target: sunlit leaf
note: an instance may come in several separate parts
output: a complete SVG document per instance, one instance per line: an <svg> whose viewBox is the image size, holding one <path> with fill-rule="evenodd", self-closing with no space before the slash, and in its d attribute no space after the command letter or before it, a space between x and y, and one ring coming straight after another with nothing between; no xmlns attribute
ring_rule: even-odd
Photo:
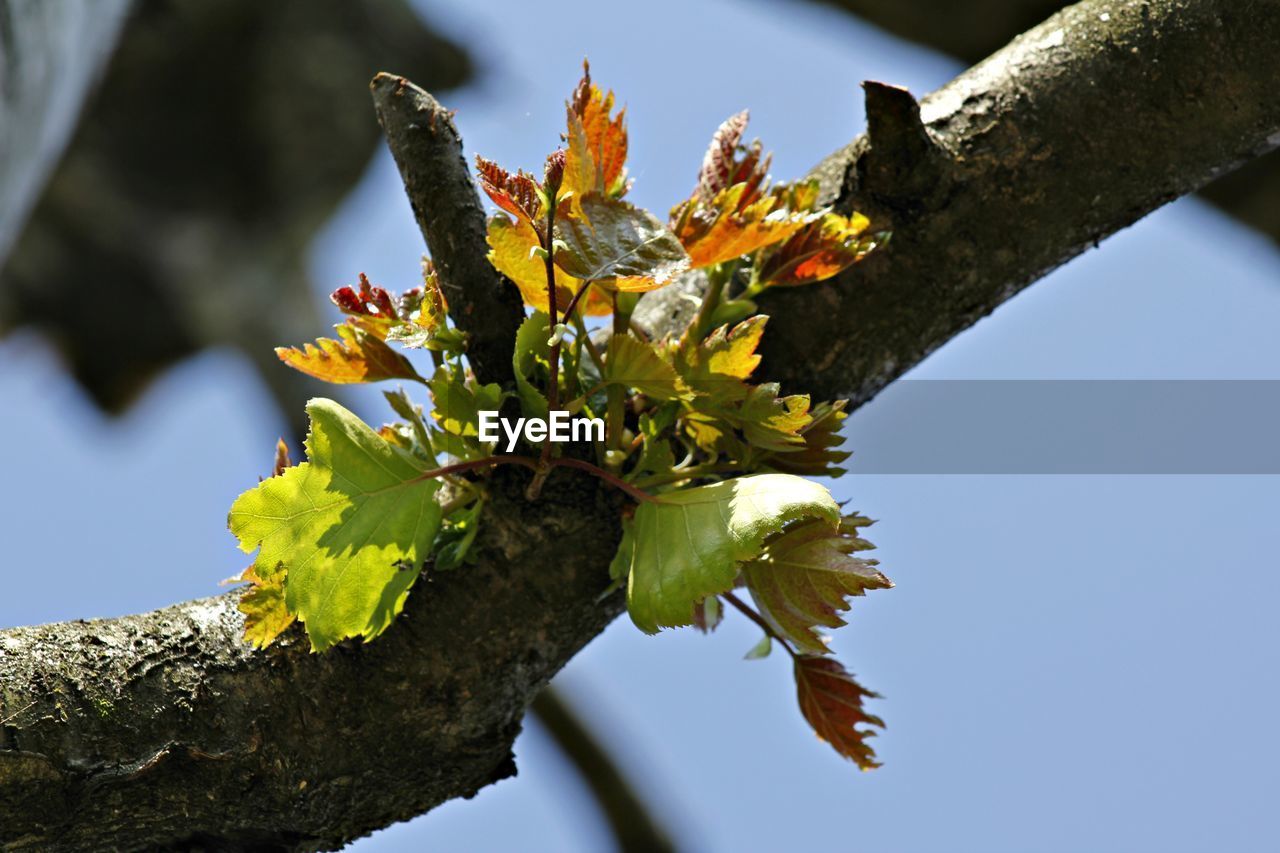
<svg viewBox="0 0 1280 853"><path fill-rule="evenodd" d="M540 389L548 381L550 368L549 317L544 311L536 311L524 319L516 333L513 362L518 394L521 401L523 413L526 417L548 418L549 405L546 396Z"/></svg>
<svg viewBox="0 0 1280 853"><path fill-rule="evenodd" d="M676 213L673 229L689 255L691 266L697 268L732 260L791 237L815 219L816 213L792 211L785 206L783 194L770 193L753 197L754 189L749 183L739 183L719 192L711 201L692 200Z"/></svg>
<svg viewBox="0 0 1280 853"><path fill-rule="evenodd" d="M867 519L855 516L843 520L837 530L822 522L805 522L770 540L761 556L743 565L743 576L761 614L777 632L808 653L823 654L827 652L826 644L815 627L835 628L846 624L839 614L849 608L847 597L864 595L867 590L889 588L893 585L876 567L878 562L853 555L873 547L858 535L859 528L869 523Z"/></svg>
<svg viewBox="0 0 1280 853"><path fill-rule="evenodd" d="M592 82L588 65L584 60L584 73L569 103L569 147L566 160L566 179L561 192L572 192L581 196L596 190L608 196L619 197L628 189L625 168L628 144L624 109L613 116L614 92L604 92Z"/></svg>
<svg viewBox="0 0 1280 853"><path fill-rule="evenodd" d="M307 405L312 427L307 439L307 461L269 479L239 497L230 511L229 524L245 552L259 551L254 564L258 576L270 578L280 565L285 569L285 600L289 610L302 620L315 650L322 650L347 637L362 635L369 640L387 628L400 610L436 535L442 517L435 496L439 482L421 477L426 464L380 438L353 414L330 400L317 399Z"/></svg>
<svg viewBox="0 0 1280 853"><path fill-rule="evenodd" d="M471 439L474 445L465 453L454 452L458 445L451 444L449 450L451 455L465 458L477 453L483 454L483 447L475 440L479 434L479 412L483 410L499 410L502 397L501 387L495 383L481 385L471 378L464 376L461 370L447 365L440 367L427 383L433 400L432 417L438 427L448 436Z"/></svg>
<svg viewBox="0 0 1280 853"><path fill-rule="evenodd" d="M360 273L358 289L347 286L335 290L330 296L330 300L345 314L351 317L355 324L368 333L385 340L387 332L402 321L398 312L395 298L383 288L372 284L364 273Z"/></svg>
<svg viewBox="0 0 1280 853"><path fill-rule="evenodd" d="M579 279L600 282L602 286L630 292L642 292L663 286L688 267L689 260L680 243L670 231L650 213L627 202L594 193L579 197L573 214L557 220L556 235L566 246L556 253L556 260L562 269Z"/></svg>
<svg viewBox="0 0 1280 853"><path fill-rule="evenodd" d="M541 245L536 232L528 223L499 214L489 219L487 237L490 248L488 259L497 270L517 285L526 304L538 311L547 312L549 308L547 293L545 261L530 252ZM580 302L578 310L587 315L595 316L611 313L611 305L606 296L593 286ZM580 280L559 269L556 274L557 302L560 309L566 308L580 284Z"/></svg>
<svg viewBox="0 0 1280 853"><path fill-rule="evenodd" d="M281 568L264 579L255 580L252 586L243 592L237 607L245 616L244 635L245 641L260 649L268 648L288 628L297 620L289 611L285 603L284 585L285 571Z"/></svg>
<svg viewBox="0 0 1280 853"><path fill-rule="evenodd" d="M798 448L786 448L787 452L771 454L764 462L771 468L791 474L836 477L845 473L845 469L837 467L850 456L850 452L838 449L845 439L840 434L841 424L847 416L845 412L846 401L840 400L831 403L820 403L810 411L811 422L800 431L803 444Z"/></svg>
<svg viewBox="0 0 1280 853"><path fill-rule="evenodd" d="M808 395L780 396L778 383L767 383L751 387L746 397L735 407L727 413L731 421L736 421L749 445L759 450L784 450L801 448L805 444L800 432L812 422L809 413L810 400Z"/></svg>
<svg viewBox="0 0 1280 853"><path fill-rule="evenodd" d="M746 396L748 389L744 381L757 367L762 357L755 353L767 323L767 316L756 315L732 327L723 326L716 329L701 342L684 344L678 352L675 363L678 372L690 387L718 402L741 399Z"/></svg>
<svg viewBox="0 0 1280 853"><path fill-rule="evenodd" d="M544 206L539 186L533 177L521 171L513 175L494 162L477 155L476 163L480 186L498 207L533 227L542 219Z"/></svg>
<svg viewBox="0 0 1280 853"><path fill-rule="evenodd" d="M691 396L690 392L671 364L660 355L654 345L627 334L615 334L610 340L605 359L604 381L632 388L654 399L667 400Z"/></svg>
<svg viewBox="0 0 1280 853"><path fill-rule="evenodd" d="M866 699L880 697L857 683L839 662L830 658L801 655L795 660L794 669L799 704L802 713L820 739L826 741L841 755L852 760L864 771L880 766L868 741L875 733L859 726L885 727L883 721L878 717L865 711L863 705Z"/></svg>
<svg viewBox="0 0 1280 853"><path fill-rule="evenodd" d="M328 382L342 384L371 382L389 379L423 380L405 357L388 346L385 342L356 325L354 320L335 326L339 339L320 338L313 344L306 344L302 349L278 347L275 352L282 362L299 371Z"/></svg>
<svg viewBox="0 0 1280 853"><path fill-rule="evenodd" d="M424 287L406 292L401 301L402 322L390 328L385 336L386 340L411 348L446 349L451 347L436 345L438 336L447 328L447 304L433 265L430 261L423 261Z"/></svg>
<svg viewBox="0 0 1280 853"><path fill-rule="evenodd" d="M758 557L767 537L802 519L824 519L833 527L839 523L839 509L825 488L815 483L788 475L764 474L738 478L663 494L658 501L639 504L617 557L615 571L628 572L628 606L633 621L643 630L652 634L662 627L692 624L697 602L732 588L741 562Z"/></svg>
<svg viewBox="0 0 1280 853"><path fill-rule="evenodd" d="M757 264L756 277L760 283L772 286L795 286L821 281L832 277L861 259L877 245L874 236L864 236L869 223L866 217L855 213L850 217L828 212L761 256Z"/></svg>
<svg viewBox="0 0 1280 853"><path fill-rule="evenodd" d="M737 184L743 184L747 186L745 203L750 203L766 181L771 157L763 155L760 142L756 140L749 146L743 145L741 140L749 119L749 112L745 110L726 120L719 126L703 159L694 196L708 203L723 191Z"/></svg>
<svg viewBox="0 0 1280 853"><path fill-rule="evenodd" d="M260 649L268 647L297 619L287 608L284 598L284 584L286 573L283 563L260 568L256 562L245 569L237 580L251 584L249 588L243 591L237 606L245 618L244 637L245 641ZM286 442L281 437L276 444L271 477L279 477L293 465Z"/></svg>

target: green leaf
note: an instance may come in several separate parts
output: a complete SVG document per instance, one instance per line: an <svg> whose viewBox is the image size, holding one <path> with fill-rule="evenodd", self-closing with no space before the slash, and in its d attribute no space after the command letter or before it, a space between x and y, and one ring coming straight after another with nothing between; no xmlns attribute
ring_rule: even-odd
<svg viewBox="0 0 1280 853"><path fill-rule="evenodd" d="M742 570L748 587L762 615L777 632L791 641L802 651L814 654L825 654L828 650L823 638L814 630L816 626L835 628L846 624L839 614L850 607L845 597L865 595L866 590L892 587L892 583L876 568L878 561L859 558L852 554L874 547L858 535L859 528L871 524L869 520L856 515L842 520L838 530L821 521L801 523L769 541L761 557L746 563Z"/></svg>
<svg viewBox="0 0 1280 853"><path fill-rule="evenodd" d="M768 319L767 315L756 315L732 327L723 326L716 329L703 341L681 347L676 362L676 369L691 388L717 402L738 401L747 395L748 387L744 381L759 364L761 357L756 352Z"/></svg>
<svg viewBox="0 0 1280 853"><path fill-rule="evenodd" d="M770 635L765 634L758 643L753 646L744 656L744 659L751 660L762 659L768 657L772 649L772 641Z"/></svg>
<svg viewBox="0 0 1280 853"><path fill-rule="evenodd" d="M632 388L654 399L667 400L690 397L691 393L671 364L664 360L654 346L628 334L616 334L610 338L605 360L604 378L606 382Z"/></svg>
<svg viewBox="0 0 1280 853"><path fill-rule="evenodd" d="M362 635L369 640L385 630L400 611L441 524L441 510L436 500L437 480L420 478L426 463L382 439L353 414L331 400L317 399L307 405L312 427L306 441L308 461L292 467L240 496L230 510L229 526L246 552L260 549L253 568L264 579L283 567L286 572L285 598L288 609L303 621L314 650L323 650L347 637Z"/></svg>
<svg viewBox="0 0 1280 853"><path fill-rule="evenodd" d="M780 386L776 383L767 383L752 387L728 419L732 422L736 419L740 425L745 439L750 446L759 450L785 451L803 449L804 441L799 433L812 421L809 414L810 398L806 395L779 396Z"/></svg>
<svg viewBox="0 0 1280 853"><path fill-rule="evenodd" d="M642 440L642 447L640 455L633 469L626 475L629 481L645 475L664 474L672 470L676 463L670 441L662 434L671 424L674 414L673 407L678 404L669 404L656 410L653 414L643 413L639 416L638 424Z"/></svg>
<svg viewBox="0 0 1280 853"><path fill-rule="evenodd" d="M473 379L465 378L462 369L445 364L439 368L428 383L433 402L432 418L443 432L435 432L433 444L436 450L463 461L488 455L490 448L479 441L479 412L483 410L499 410L502 398L501 387L495 383L480 385Z"/></svg>
<svg viewBox="0 0 1280 853"><path fill-rule="evenodd" d="M480 527L480 516L485 501L481 497L468 507L454 514L445 524L439 535L436 551L433 561L433 568L440 571L452 571L463 565Z"/></svg>
<svg viewBox="0 0 1280 853"><path fill-rule="evenodd" d="M764 463L769 467L787 474L839 477L846 470L837 466L852 454L839 448L845 439L840 435L841 423L847 416L845 412L846 401L840 400L833 403L819 403L810 410L811 422L800 431L804 446L765 456Z"/></svg>
<svg viewBox="0 0 1280 853"><path fill-rule="evenodd" d="M612 284L618 290L640 292L655 289L668 283L678 274L688 268L688 258L678 239L651 213L621 200L590 193L579 198L571 208L572 214L556 222L556 235L568 247L556 253L556 262L565 271L579 279Z"/></svg>
<svg viewBox="0 0 1280 853"><path fill-rule="evenodd" d="M546 419L548 415L548 401L532 380L543 382L549 379L549 348L547 341L549 334L549 316L541 311L537 311L525 318L516 332L513 366L516 377L517 391L525 416Z"/></svg>
<svg viewBox="0 0 1280 853"><path fill-rule="evenodd" d="M644 631L654 634L660 627L692 624L695 605L704 598L731 590L741 562L758 557L768 536L782 531L787 525L805 519L823 519L834 528L839 522L839 509L825 487L791 475L762 474L666 493L654 502L642 502L627 528L612 570L616 572L629 571L628 606L633 621Z"/></svg>

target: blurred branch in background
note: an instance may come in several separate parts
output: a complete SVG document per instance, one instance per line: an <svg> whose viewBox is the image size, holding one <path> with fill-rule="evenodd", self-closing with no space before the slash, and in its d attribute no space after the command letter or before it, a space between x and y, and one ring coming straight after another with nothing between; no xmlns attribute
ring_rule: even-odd
<svg viewBox="0 0 1280 853"><path fill-rule="evenodd" d="M129 0L60 0L54 3L37 0L0 0L0 262L11 248L44 183L74 129L84 100L92 89L115 43L129 6Z"/></svg>
<svg viewBox="0 0 1280 853"><path fill-rule="evenodd" d="M903 38L936 49L973 65L1005 45L1009 40L1070 4L1061 0L817 0L825 5L845 11ZM1280 150L1252 160L1201 189L1198 194L1223 211L1280 243ZM1238 59L1224 54L1221 62L1234 64Z"/></svg>
<svg viewBox="0 0 1280 853"><path fill-rule="evenodd" d="M620 850L624 853L662 853L676 849L670 834L651 812L616 764L614 757L577 715L571 705L556 687L549 686L538 693L530 707L552 739L572 764L606 818Z"/></svg>
<svg viewBox="0 0 1280 853"><path fill-rule="evenodd" d="M436 33L402 0L278 0L266 4L249 0L141 0L128 21L99 91L91 99L73 139L0 275L0 334L25 325L41 330L58 348L75 378L104 410L119 413L162 369L209 346L234 346L253 360L298 434L311 380L277 368L271 344L311 337L320 324L305 265L310 240L361 178L378 144L378 127L368 116L365 84L375 71L394 67L443 91L465 82L473 71L465 50Z"/></svg>

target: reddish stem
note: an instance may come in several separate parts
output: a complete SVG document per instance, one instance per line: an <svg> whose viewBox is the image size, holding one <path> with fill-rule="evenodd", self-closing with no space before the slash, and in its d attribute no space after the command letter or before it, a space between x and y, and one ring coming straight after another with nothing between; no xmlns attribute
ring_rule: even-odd
<svg viewBox="0 0 1280 853"><path fill-rule="evenodd" d="M416 477L410 482L415 482L487 467L505 464L516 464L530 469L536 472L552 467L562 467L573 468L587 472L603 480L640 502L657 502L658 498L622 480L611 473L589 462L572 458L563 457L550 460L544 465L541 461L518 455L495 455L476 460L457 463L424 472Z"/></svg>
<svg viewBox="0 0 1280 853"><path fill-rule="evenodd" d="M778 634L758 613L743 602L730 590L721 594L724 599L755 623L769 636L778 642L793 659L798 658L797 654L783 637Z"/></svg>

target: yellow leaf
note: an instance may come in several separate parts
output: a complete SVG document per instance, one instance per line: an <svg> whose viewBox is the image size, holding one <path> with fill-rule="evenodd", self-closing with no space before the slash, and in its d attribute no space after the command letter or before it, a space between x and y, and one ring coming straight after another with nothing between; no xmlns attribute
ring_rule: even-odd
<svg viewBox="0 0 1280 853"><path fill-rule="evenodd" d="M280 634L296 621L296 616L288 611L284 598L284 582L286 573L281 566L265 581L254 574L253 585L242 594L238 608L245 616L244 640L262 650L272 644Z"/></svg>
<svg viewBox="0 0 1280 853"><path fill-rule="evenodd" d="M731 328L724 326L714 330L702 343L683 345L676 360L677 370L688 385L696 391L720 401L741 399L747 395L748 388L744 381L754 370L762 359L755 351L763 334L768 317L764 315L756 315Z"/></svg>
<svg viewBox="0 0 1280 853"><path fill-rule="evenodd" d="M491 218L488 224L487 241L490 247L488 258L493 267L517 285L526 304L539 311L548 312L545 261L531 252L542 245L536 231L529 223L499 214ZM606 315L612 311L610 300L598 288L592 287L579 303L579 310L590 316ZM573 295L581 285L580 280L557 268L556 277L558 307L562 309L567 306Z"/></svg>
<svg viewBox="0 0 1280 853"><path fill-rule="evenodd" d="M282 362L299 371L328 382L342 384L370 382L396 378L423 381L409 361L377 337L356 325L354 319L335 327L340 339L320 338L302 348L277 348L276 353Z"/></svg>

